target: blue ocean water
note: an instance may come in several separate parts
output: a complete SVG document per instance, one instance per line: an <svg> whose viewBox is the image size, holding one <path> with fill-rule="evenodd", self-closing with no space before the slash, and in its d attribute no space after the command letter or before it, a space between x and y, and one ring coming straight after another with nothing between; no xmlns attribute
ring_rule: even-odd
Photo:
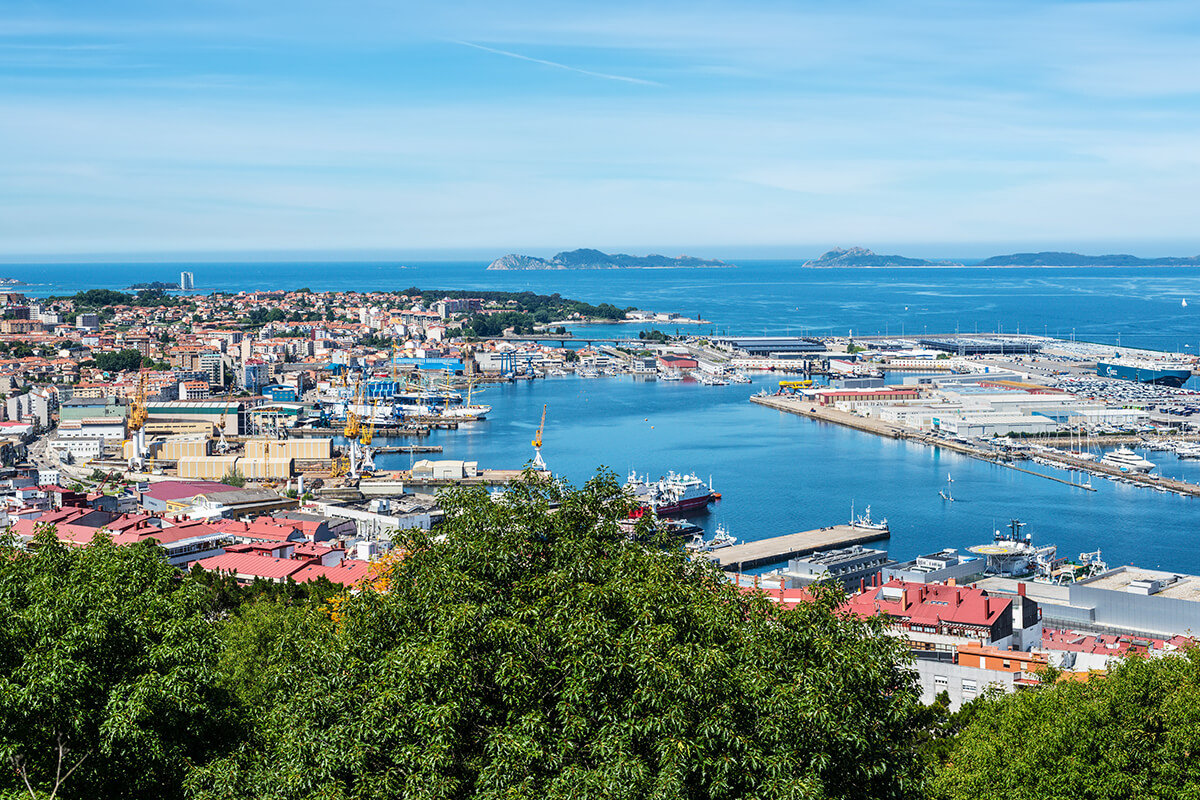
<svg viewBox="0 0 1200 800"><path fill-rule="evenodd" d="M554 471L579 484L603 464L624 476L631 468L655 477L673 469L710 477L724 498L696 520L711 532L722 521L740 539L754 539L845 522L853 505L889 519L893 533L888 547L894 558L985 542L1013 516L1022 519L1037 543L1054 542L1068 556L1100 548L1111 564L1132 563L1200 574L1196 500L1095 479L1093 493L955 454L818 423L748 403L748 396L775 379L760 375L753 386L704 387L690 382L644 382L628 377L594 379L562 378L491 387L479 398L495 408L487 421L432 434L429 442L444 445L444 457L477 460L484 467L517 468L533 457L530 442L544 403L548 408L543 454ZM176 281L181 268L195 272L198 291L242 291L308 287L314 290L487 289L554 293L595 303L608 302L712 320L705 328L744 334L856 334L973 331L1036 332L1110 344L1195 352L1199 349L1200 270L1192 268L983 269L801 269L796 262L742 262L738 269L696 269L663 271L487 272L479 261L404 264L363 263L65 264L4 265L0 273L37 285L24 288L29 295L69 294L84 288L124 288L137 281ZM1200 463L1179 461L1170 453L1152 453L1161 473L1200 481ZM638 331L638 325L586 327L594 335ZM408 467L408 456L382 456L381 468ZM953 475L955 503L945 503L937 493Z"/></svg>
<svg viewBox="0 0 1200 800"><path fill-rule="evenodd" d="M705 514L690 518L712 533L721 521L740 539L749 540L843 523L870 504L873 518L887 517L893 533L886 547L894 558L909 558L946 547L964 548L987 541L1014 516L1027 523L1036 544L1057 543L1061 554L1075 555L1100 548L1110 564L1131 564L1200 573L1200 548L1196 548L1198 500L1093 478L1094 493L950 452L883 438L750 404L749 395L773 384L771 376L755 376L753 385L704 386L691 382L643 381L630 376L588 379L571 377L490 386L478 399L495 407L489 420L434 433L425 441L445 447L440 457L479 461L481 467L518 468L533 457L531 442L544 403L548 408L542 453L552 471L579 485L602 464L623 478L632 468L655 479L670 470L696 473L723 495ZM1171 453L1148 453L1164 475L1200 480L1200 462L1179 461ZM377 459L382 469L409 468L413 456L387 455ZM948 475L953 476L953 504L940 499Z"/></svg>
<svg viewBox="0 0 1200 800"><path fill-rule="evenodd" d="M69 294L88 287L122 289L137 281L178 281L180 269L194 272L198 291L242 291L308 287L314 290L486 289L551 293L595 303L608 302L712 320L707 329L742 334L874 334L973 331L1033 332L1117 345L1192 352L1199 348L1200 268L955 268L801 269L800 262L750 261L729 269L589 271L486 271L484 262L340 263L0 264L0 274L35 284L24 289L29 295ZM1190 308L1180 302L1191 298Z"/></svg>

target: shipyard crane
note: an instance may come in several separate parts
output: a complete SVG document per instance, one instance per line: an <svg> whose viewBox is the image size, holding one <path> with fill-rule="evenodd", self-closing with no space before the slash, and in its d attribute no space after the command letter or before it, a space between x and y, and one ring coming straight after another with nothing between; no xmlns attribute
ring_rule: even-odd
<svg viewBox="0 0 1200 800"><path fill-rule="evenodd" d="M378 404L378 399L371 405L371 417L367 424L363 426L361 435L358 441L359 446L358 467L358 472L374 472L375 466L371 445L376 421L376 408Z"/></svg>
<svg viewBox="0 0 1200 800"><path fill-rule="evenodd" d="M535 469L542 471L549 471L542 457L541 452L542 441L547 407L544 403L540 422L534 437L531 443L535 450L535 457L533 463Z"/></svg>
<svg viewBox="0 0 1200 800"><path fill-rule="evenodd" d="M225 396L225 403L217 426L218 440L216 448L219 453L224 454L228 452L229 446L225 436L225 432L227 424L227 415L232 394L228 392Z"/></svg>
<svg viewBox="0 0 1200 800"><path fill-rule="evenodd" d="M360 429L360 423L356 408L359 402L359 395L361 387L361 383L357 383L352 396L347 399L346 410L346 419L343 431L345 437L349 440L353 440L359 435Z"/></svg>
<svg viewBox="0 0 1200 800"><path fill-rule="evenodd" d="M146 400L146 372L139 372L138 386L131 405L128 428L131 435L132 451L129 463L129 470L141 470L144 466L146 453L145 432L144 427L148 417L148 412Z"/></svg>

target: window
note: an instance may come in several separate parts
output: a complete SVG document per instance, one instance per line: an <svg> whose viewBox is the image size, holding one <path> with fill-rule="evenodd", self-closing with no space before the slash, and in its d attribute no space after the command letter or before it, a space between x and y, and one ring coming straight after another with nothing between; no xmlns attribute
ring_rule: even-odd
<svg viewBox="0 0 1200 800"><path fill-rule="evenodd" d="M948 678L945 676L934 676L935 690L939 692L948 689Z"/></svg>
<svg viewBox="0 0 1200 800"><path fill-rule="evenodd" d="M964 696L976 694L977 689L977 685L975 680L971 679L962 679L961 686L962 692Z"/></svg>

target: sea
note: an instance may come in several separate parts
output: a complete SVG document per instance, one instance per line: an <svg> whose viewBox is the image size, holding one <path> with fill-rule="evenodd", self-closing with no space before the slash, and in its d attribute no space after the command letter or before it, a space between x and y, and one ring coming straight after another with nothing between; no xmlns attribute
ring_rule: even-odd
<svg viewBox="0 0 1200 800"><path fill-rule="evenodd" d="M533 457L530 441L546 406L543 456L552 471L578 486L604 468L623 477L632 471L655 478L672 471L697 474L723 496L693 520L711 533L719 523L743 541L844 523L870 506L873 519L887 518L893 535L881 545L896 559L990 542L994 531L1019 518L1036 544L1056 544L1062 556L1100 550L1106 562L1200 574L1200 500L1092 478L1094 493L949 452L809 420L749 403L750 394L775 387L778 377L758 375L752 385L704 386L691 381L663 382L628 376L585 379L574 376L491 386L477 399L494 407L488 420L434 433L423 441L444 446L442 458L478 461L482 468L519 468ZM198 293L282 289L359 290L445 289L527 291L703 318L705 325L658 326L666 331L755 335L854 335L974 332L1035 333L1111 345L1190 353L1200 351L1200 303L1200 276L1198 268L925 268L803 269L799 262L749 261L732 268L525 272L485 271L485 262L9 264L0 266L0 276L20 279L29 296L67 295L86 288L124 289L134 282L177 281L180 270L193 271ZM1147 453L1163 475L1200 481L1200 462L1180 460L1171 453ZM602 325L575 329L584 334L636 333L646 325ZM381 469L407 469L413 457L388 454L377 459ZM955 502L946 502L938 493L950 484Z"/></svg>

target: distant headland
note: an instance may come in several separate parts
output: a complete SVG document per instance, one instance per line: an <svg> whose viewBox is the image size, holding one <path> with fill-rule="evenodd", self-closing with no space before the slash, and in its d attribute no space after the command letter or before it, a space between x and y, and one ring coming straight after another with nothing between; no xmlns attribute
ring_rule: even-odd
<svg viewBox="0 0 1200 800"><path fill-rule="evenodd" d="M550 259L516 254L509 254L495 260L488 266L487 270L575 270L598 269L662 269L707 267L718 268L736 266L717 260L706 260L685 255L671 257L654 254L643 256L634 256L623 254L609 254L593 249L577 249L558 253Z"/></svg>
<svg viewBox="0 0 1200 800"><path fill-rule="evenodd" d="M1045 251L1034 253L1021 253L993 256L969 265L979 267L1069 267L1092 266L1112 267L1131 266L1200 266L1200 256L1178 257L1142 258L1127 254L1113 254L1092 256L1069 252ZM819 258L806 261L802 266L812 268L855 267L961 267L965 264L949 261L937 261L893 255L881 255L860 247L853 247L848 249L836 248L823 254Z"/></svg>

